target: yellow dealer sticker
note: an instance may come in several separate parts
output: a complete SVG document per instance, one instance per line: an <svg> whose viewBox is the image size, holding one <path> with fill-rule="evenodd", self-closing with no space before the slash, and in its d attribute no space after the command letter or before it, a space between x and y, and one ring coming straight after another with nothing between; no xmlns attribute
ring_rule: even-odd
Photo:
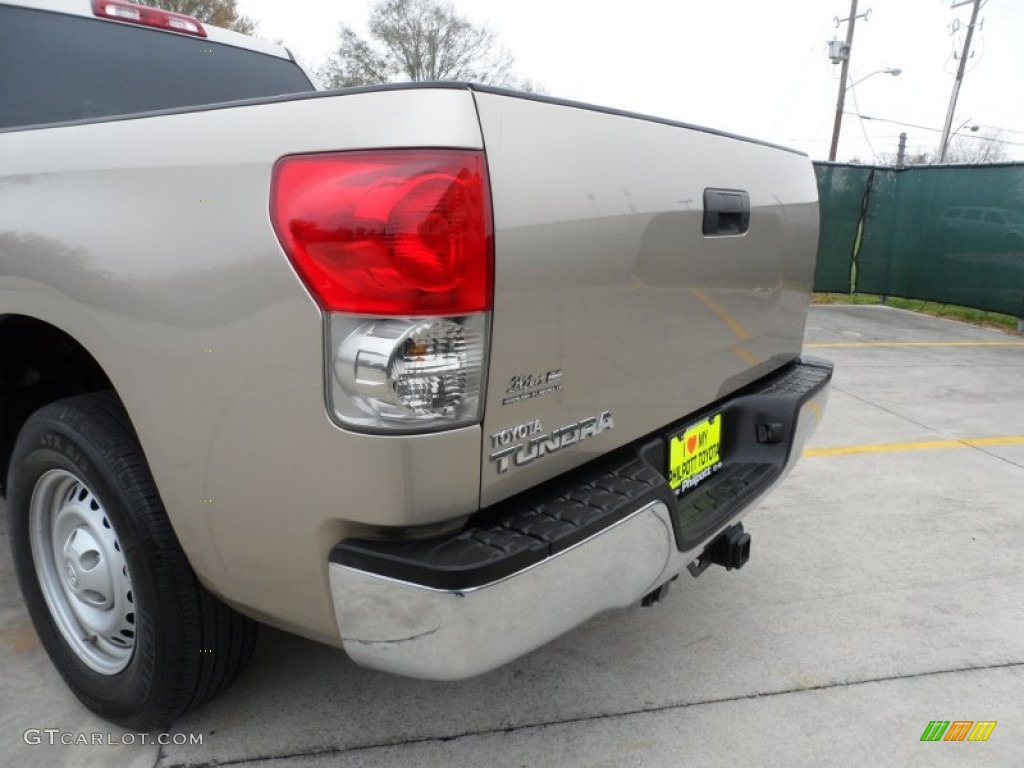
<svg viewBox="0 0 1024 768"><path fill-rule="evenodd" d="M721 455L721 414L716 414L687 428L680 434L673 435L670 440L669 463L669 473L670 487L680 493L694 487L709 477L722 466Z"/></svg>

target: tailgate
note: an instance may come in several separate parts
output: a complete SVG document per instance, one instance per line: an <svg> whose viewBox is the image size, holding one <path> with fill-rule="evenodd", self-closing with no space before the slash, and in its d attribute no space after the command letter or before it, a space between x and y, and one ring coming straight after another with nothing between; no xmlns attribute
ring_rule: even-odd
<svg viewBox="0 0 1024 768"><path fill-rule="evenodd" d="M692 414L799 356L813 275L818 234L817 192L811 162L803 154L691 127L573 105L477 91L476 97L489 165L495 221L495 296L484 430L481 502L488 505ZM710 206L722 209L705 223L705 190ZM751 210L744 233L742 206L744 192Z"/></svg>

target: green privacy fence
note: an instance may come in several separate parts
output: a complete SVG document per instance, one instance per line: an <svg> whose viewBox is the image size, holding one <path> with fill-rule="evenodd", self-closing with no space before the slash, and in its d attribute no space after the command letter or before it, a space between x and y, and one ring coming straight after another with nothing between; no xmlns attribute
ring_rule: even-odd
<svg viewBox="0 0 1024 768"><path fill-rule="evenodd" d="M821 228L815 290L830 292L860 292L944 302L1024 317L1024 164L969 166L935 166L900 169L817 163L815 167L820 198Z"/></svg>

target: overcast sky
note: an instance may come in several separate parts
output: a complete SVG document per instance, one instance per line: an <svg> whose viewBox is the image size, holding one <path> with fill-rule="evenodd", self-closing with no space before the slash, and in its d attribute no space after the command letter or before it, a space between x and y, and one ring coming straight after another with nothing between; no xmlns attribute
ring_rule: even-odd
<svg viewBox="0 0 1024 768"><path fill-rule="evenodd" d="M828 156L840 69L827 59L827 40L845 37L845 24L836 30L832 19L849 15L849 0L702 0L634 0L629 3L603 4L588 0L455 0L456 9L473 20L488 24L516 58L516 74L540 82L548 94L699 124L796 147L817 159ZM908 132L908 150L936 150L957 65L953 53L961 49L971 7L951 8L951 0L859 0L859 13L871 8L869 21L858 20L852 53L850 83L888 66L903 69L899 77L877 73L847 92L847 111L876 119L862 121L852 114L845 115L838 159L875 160L877 154L895 152L900 131ZM958 104L954 128L969 121L961 135L974 136L998 129L1010 156L1024 160L1024 1L986 0ZM338 22L344 21L364 33L369 5L368 0L238 0L239 10L259 22L261 36L280 39L308 63L318 65L335 47ZM949 27L959 18L962 29L951 36Z"/></svg>

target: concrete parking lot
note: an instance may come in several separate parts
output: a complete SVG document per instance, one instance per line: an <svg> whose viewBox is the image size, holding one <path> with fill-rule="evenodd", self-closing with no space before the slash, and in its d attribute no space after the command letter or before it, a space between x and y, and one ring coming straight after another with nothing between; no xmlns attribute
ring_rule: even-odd
<svg viewBox="0 0 1024 768"><path fill-rule="evenodd" d="M826 418L800 467L746 521L754 542L750 565L735 574L712 568L697 580L682 576L663 604L605 615L514 664L477 679L451 685L407 680L356 668L343 653L271 630L263 631L251 669L229 693L175 725L173 732L203 736L201 746L51 746L26 743L26 729L121 734L80 706L51 667L29 623L14 581L5 534L0 539L0 762L12 766L199 765L320 766L929 766L1021 766L1024 751L1024 337L880 307L813 307L808 324L807 354L835 360L836 376ZM987 742L920 742L923 731L933 721L997 721Z"/></svg>

